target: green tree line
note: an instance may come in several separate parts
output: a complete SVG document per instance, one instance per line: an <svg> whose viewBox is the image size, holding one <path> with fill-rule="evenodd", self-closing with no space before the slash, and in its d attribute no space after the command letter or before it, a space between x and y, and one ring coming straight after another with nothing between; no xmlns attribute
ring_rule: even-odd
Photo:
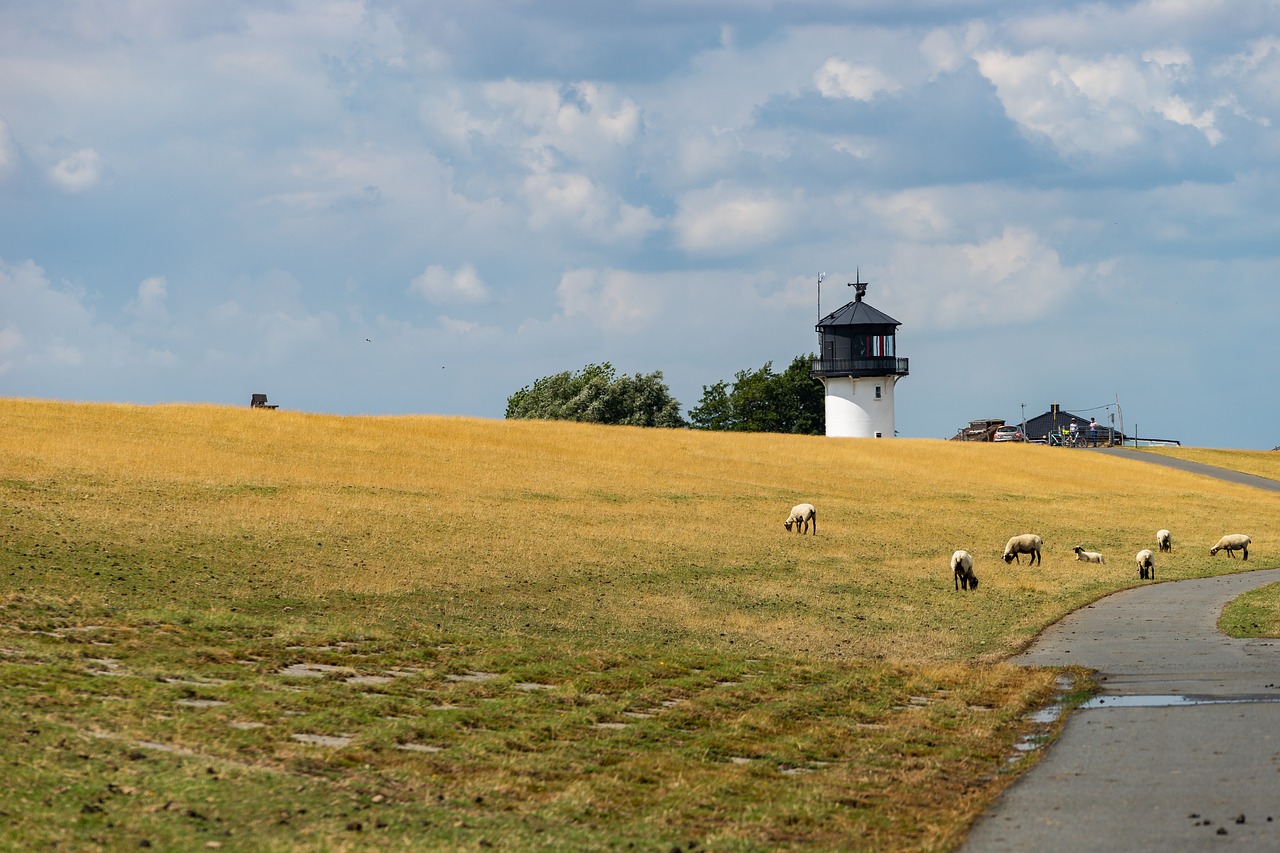
<svg viewBox="0 0 1280 853"><path fill-rule="evenodd" d="M688 420L681 416L681 405L671 394L660 372L618 376L610 363L590 364L578 372L567 371L544 377L512 394L507 400L506 417L579 421L606 424L666 427L689 427L706 430L819 434L824 432L824 394L822 384L810 376L810 364L815 355L797 356L783 372L775 373L770 361L757 370L740 370L731 381L722 380L704 388L700 403L689 411Z"/></svg>

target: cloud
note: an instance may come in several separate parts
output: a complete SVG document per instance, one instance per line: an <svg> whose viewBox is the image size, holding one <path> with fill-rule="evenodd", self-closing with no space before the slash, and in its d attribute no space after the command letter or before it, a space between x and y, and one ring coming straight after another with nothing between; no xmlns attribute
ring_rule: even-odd
<svg viewBox="0 0 1280 853"><path fill-rule="evenodd" d="M473 266L469 264L465 264L453 273L439 265L429 265L424 272L412 280L409 286L409 292L416 294L433 303L482 303L490 300L490 291Z"/></svg>
<svg viewBox="0 0 1280 853"><path fill-rule="evenodd" d="M925 240L945 235L951 231L953 224L949 215L944 208L947 200L934 191L923 189L909 189L883 196L869 196L865 204L879 219L884 228L901 236L919 240Z"/></svg>
<svg viewBox="0 0 1280 853"><path fill-rule="evenodd" d="M98 322L86 304L86 294L70 289L58 289L49 281L45 271L30 260L11 265L0 259L0 315L6 318L3 350L0 354L0 373L26 372L41 373L56 367L90 367L95 369L137 361L139 355L129 339L107 324Z"/></svg>
<svg viewBox="0 0 1280 853"><path fill-rule="evenodd" d="M592 82L578 82L566 85L550 83L504 80L484 85L483 92L488 105L502 113L510 124L529 132L521 144L529 153L531 162L538 165L552 164L566 160L573 162L594 162L611 157L615 148L628 146L635 140L642 123L641 109L635 101L619 94L615 88Z"/></svg>
<svg viewBox="0 0 1280 853"><path fill-rule="evenodd" d="M242 370L247 368L255 369L282 364L307 353L314 360L333 342L340 339L337 322L331 314L281 308L262 310L246 307L234 299L217 306L209 315L210 325L217 327L207 331L199 340L204 347L203 359L206 364Z"/></svg>
<svg viewBox="0 0 1280 853"><path fill-rule="evenodd" d="M664 303L662 295L652 279L622 271L581 269L567 272L561 278L556 291L564 317L583 316L599 328L614 331L637 332L651 322L662 310Z"/></svg>
<svg viewBox="0 0 1280 853"><path fill-rule="evenodd" d="M814 84L824 98L841 98L869 102L875 99L880 93L895 94L901 90L901 86L874 67L862 64L853 65L834 57L826 60L814 75Z"/></svg>
<svg viewBox="0 0 1280 853"><path fill-rule="evenodd" d="M146 279L139 284L136 298L128 304L126 310L135 317L137 330L145 331L153 331L167 327L170 319L166 305L168 285L165 276L154 276Z"/></svg>
<svg viewBox="0 0 1280 853"><path fill-rule="evenodd" d="M796 211L794 202L767 191L749 190L720 182L711 188L687 193L679 200L679 208L672 222L678 244L687 251L695 253L727 254L774 244L789 231Z"/></svg>
<svg viewBox="0 0 1280 853"><path fill-rule="evenodd" d="M943 73L955 72L969 61L968 53L951 32L945 29L937 29L930 31L920 42L920 53L932 71Z"/></svg>
<svg viewBox="0 0 1280 853"><path fill-rule="evenodd" d="M1108 156L1135 147L1164 129L1159 119L1197 129L1212 146L1223 140L1212 107L1197 108L1175 89L1191 62L1185 52L1173 50L1149 51L1140 58L1118 54L1089 58L1042 48L1017 55L1000 49L977 52L974 57L983 76L992 82L1007 115L1031 136L1045 138L1065 156Z"/></svg>
<svg viewBox="0 0 1280 853"><path fill-rule="evenodd" d="M561 172L539 172L526 177L521 188L529 208L529 226L536 230L564 227L575 233L603 243L634 243L660 227L660 220L646 208L629 204L600 186L587 175Z"/></svg>
<svg viewBox="0 0 1280 853"><path fill-rule="evenodd" d="M999 235L980 242L945 244L900 244L894 248L892 268L888 276L901 291L904 316L909 316L918 327L947 329L1033 326L1066 300L1080 296L1091 275L1087 269L1064 266L1057 252L1030 228L1007 225Z"/></svg>
<svg viewBox="0 0 1280 853"><path fill-rule="evenodd" d="M103 158L92 148L83 148L57 162L49 171L49 177L55 185L64 192L74 194L87 191L98 185L102 178L105 165Z"/></svg>
<svg viewBox="0 0 1280 853"><path fill-rule="evenodd" d="M0 182L4 181L18 170L18 156L17 147L13 139L6 122L0 118Z"/></svg>

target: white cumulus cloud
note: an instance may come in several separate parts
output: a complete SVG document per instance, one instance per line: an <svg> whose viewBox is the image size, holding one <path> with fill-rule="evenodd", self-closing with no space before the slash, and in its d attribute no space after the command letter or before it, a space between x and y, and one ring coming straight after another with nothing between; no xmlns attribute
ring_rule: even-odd
<svg viewBox="0 0 1280 853"><path fill-rule="evenodd" d="M139 284L136 297L126 308L135 318L139 327L155 329L167 326L169 319L166 303L168 292L168 285L165 276L154 276L146 279Z"/></svg>
<svg viewBox="0 0 1280 853"><path fill-rule="evenodd" d="M450 271L439 265L430 265L418 276L411 281L409 291L433 303L482 303L488 301L490 294L489 289L471 264L464 264L455 271Z"/></svg>
<svg viewBox="0 0 1280 853"><path fill-rule="evenodd" d="M83 192L93 188L101 181L105 165L103 158L93 148L83 148L62 159L50 169L49 176L53 183L62 191L73 194Z"/></svg>
<svg viewBox="0 0 1280 853"><path fill-rule="evenodd" d="M1161 132L1163 121L1196 128L1212 146L1223 140L1212 107L1198 108L1176 89L1188 71L1191 59L1181 50L1149 51L1140 58L1122 55L1083 57L1042 48L1017 55L1003 50L987 50L974 54L980 71L994 85L1007 115L1031 135L1045 137L1064 155L1109 155L1138 145L1148 134Z"/></svg>
<svg viewBox="0 0 1280 853"><path fill-rule="evenodd" d="M673 222L678 244L688 251L702 253L730 253L773 243L788 231L796 212L793 201L761 191L754 191L728 186L722 182L709 189L688 193L681 200Z"/></svg>
<svg viewBox="0 0 1280 853"><path fill-rule="evenodd" d="M822 95L827 98L842 98L868 102L874 100L881 93L894 94L901 90L901 86L876 68L863 64L851 64L834 57L826 60L814 75L814 84Z"/></svg>
<svg viewBox="0 0 1280 853"><path fill-rule="evenodd" d="M634 242L660 227L661 221L646 208L629 204L599 185L585 174L539 171L527 176L522 186L529 213L529 224L535 231L563 227L601 243L623 243Z"/></svg>
<svg viewBox="0 0 1280 853"><path fill-rule="evenodd" d="M944 244L903 244L895 248L892 277L903 286L904 304L903 314L926 328L996 327L1034 324L1087 284L1090 271L1064 266L1056 250L1031 229L1019 226L1006 226L1000 234L979 242Z"/></svg>
<svg viewBox="0 0 1280 853"><path fill-rule="evenodd" d="M663 299L659 289L646 277L616 270L599 270L581 269L564 273L556 290L565 317L583 316L598 327L613 331L632 331L647 324L655 318L662 309Z"/></svg>

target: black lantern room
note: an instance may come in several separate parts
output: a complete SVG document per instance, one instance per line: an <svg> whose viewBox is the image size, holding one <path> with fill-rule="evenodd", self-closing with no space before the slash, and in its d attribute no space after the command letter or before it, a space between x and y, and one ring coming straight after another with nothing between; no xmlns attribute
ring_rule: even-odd
<svg viewBox="0 0 1280 853"><path fill-rule="evenodd" d="M859 377L874 376L904 376L908 374L908 359L896 357L895 333L900 322L878 310L863 301L867 285L863 283L855 283L856 299L822 318L815 328L819 332L820 349L819 358L813 362L811 372L814 377L849 376Z"/></svg>

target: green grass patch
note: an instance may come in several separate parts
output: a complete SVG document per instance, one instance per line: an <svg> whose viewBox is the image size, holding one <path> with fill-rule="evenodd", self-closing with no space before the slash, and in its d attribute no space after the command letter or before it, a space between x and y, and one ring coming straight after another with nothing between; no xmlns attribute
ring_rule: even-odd
<svg viewBox="0 0 1280 853"><path fill-rule="evenodd" d="M1271 638L1280 637L1280 584L1271 584L1242 594L1225 607L1218 623L1219 629L1230 636L1241 638Z"/></svg>

